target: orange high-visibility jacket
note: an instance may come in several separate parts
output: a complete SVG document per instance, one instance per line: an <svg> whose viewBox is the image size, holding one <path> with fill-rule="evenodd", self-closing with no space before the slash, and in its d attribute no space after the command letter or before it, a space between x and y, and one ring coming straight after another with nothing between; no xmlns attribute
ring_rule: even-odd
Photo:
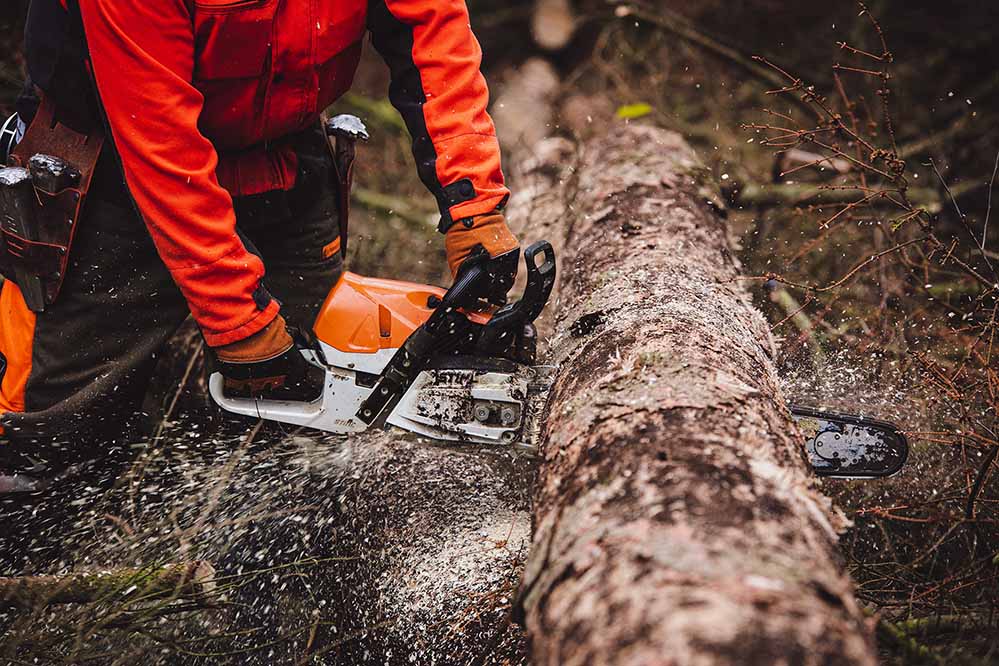
<svg viewBox="0 0 999 666"><path fill-rule="evenodd" d="M266 326L278 312L277 302L259 297L264 267L236 236L232 197L294 186L296 157L281 138L315 124L320 112L350 88L366 30L392 70L390 97L409 125L419 175L438 201L445 229L450 221L491 211L507 199L494 127L487 113L488 91L480 70L481 50L472 33L464 0L77 0L99 98L122 162L126 183L162 257L188 301L209 345L218 346L245 338Z"/></svg>

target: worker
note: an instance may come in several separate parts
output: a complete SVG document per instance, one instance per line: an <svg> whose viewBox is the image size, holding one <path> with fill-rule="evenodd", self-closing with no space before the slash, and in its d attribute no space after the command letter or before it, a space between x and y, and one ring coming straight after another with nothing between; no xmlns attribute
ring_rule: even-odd
<svg viewBox="0 0 999 666"><path fill-rule="evenodd" d="M32 0L27 17L25 49L29 84L19 103L17 125L42 148L49 127L63 127L102 143L77 221L64 274L26 275L59 294L42 308L30 307L17 281L26 272L10 254L0 257L5 276L0 295L0 428L7 443L62 438L107 424L112 432L139 409L159 351L190 312L226 381L227 395L302 398L316 397L320 389L299 352L301 339L342 270L338 206L332 158L319 120L322 112L350 88L366 33L391 70L390 98L410 129L418 174L438 202L448 264L454 277L466 261L488 261L494 279L488 297L500 303L516 272L518 245L501 212L508 198L494 126L487 112L488 90L480 69L481 53L462 0ZM43 152L60 157L58 144Z"/></svg>

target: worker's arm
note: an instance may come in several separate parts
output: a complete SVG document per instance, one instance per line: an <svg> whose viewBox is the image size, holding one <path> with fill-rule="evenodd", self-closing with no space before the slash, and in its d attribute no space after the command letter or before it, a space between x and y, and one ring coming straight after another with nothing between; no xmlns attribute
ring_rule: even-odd
<svg viewBox="0 0 999 666"><path fill-rule="evenodd" d="M413 138L413 150L420 178L437 199L442 215L442 232L454 221L492 212L508 198L500 163L500 151L492 121L487 112L488 90L480 70L481 50L471 30L465 0L370 0L367 23L375 46L389 65L392 76L390 99L402 115Z"/></svg>
<svg viewBox="0 0 999 666"><path fill-rule="evenodd" d="M469 259L488 262L488 284L482 286L482 295L497 303L503 303L516 275L518 242L507 226L501 207L509 197L501 169L500 151L493 124L487 112L488 89L480 69L482 52L471 30L468 13L464 0L369 0L368 25L374 44L391 68L390 99L402 115L413 138L413 150L420 177L436 198L441 212L440 231L446 233L445 249L453 277Z"/></svg>
<svg viewBox="0 0 999 666"><path fill-rule="evenodd" d="M248 252L235 230L235 216L230 195L219 185L216 176L218 157L214 148L197 127L204 99L192 83L195 53L192 20L185 0L78 0L99 95L130 192L162 258L189 303L190 309L210 346L217 347L240 341L264 329L277 315L278 305L260 284L265 271L260 258Z"/></svg>

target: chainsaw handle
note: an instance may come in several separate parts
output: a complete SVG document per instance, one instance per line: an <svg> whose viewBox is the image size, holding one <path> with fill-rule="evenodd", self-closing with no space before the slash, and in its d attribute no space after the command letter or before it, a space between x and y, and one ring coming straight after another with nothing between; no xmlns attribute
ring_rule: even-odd
<svg viewBox="0 0 999 666"><path fill-rule="evenodd" d="M227 397L224 392L224 377L216 372L209 376L209 393L217 405L228 412L250 417L309 427L320 427L315 425L324 415L325 399L305 404L295 401L288 401Z"/></svg>
<svg viewBox="0 0 999 666"><path fill-rule="evenodd" d="M481 282L489 277L485 262L480 261L464 265L452 285L441 298L441 304L436 308L445 310L462 308L478 300L473 296L480 291Z"/></svg>
<svg viewBox="0 0 999 666"><path fill-rule="evenodd" d="M524 255L527 272L527 283L522 298L497 310L486 325L478 342L478 348L487 355L508 345L512 336L519 336L526 326L533 323L543 310L549 299L555 283L556 275L556 260L554 250L549 241L536 241L525 250Z"/></svg>
<svg viewBox="0 0 999 666"><path fill-rule="evenodd" d="M523 296L518 302L509 304L500 309L496 314L512 311L517 311L527 324L534 321L546 305L554 285L556 273L556 261L554 249L548 241L542 240L531 244L524 252L524 259L527 271L527 282ZM441 304L445 307L459 308L465 306L468 296L474 292L480 281L488 277L488 271L485 262L477 262L463 267L456 280L441 299ZM544 261L538 263L539 255Z"/></svg>
<svg viewBox="0 0 999 666"><path fill-rule="evenodd" d="M527 271L527 283L523 298L513 307L520 307L524 309L524 323L532 323L541 313L549 299L555 283L556 275L556 260L554 250L550 242L544 240L533 243L525 250L524 255ZM543 257L543 262L538 266L538 256Z"/></svg>
<svg viewBox="0 0 999 666"><path fill-rule="evenodd" d="M487 329L509 329L515 324L525 325L533 322L541 313L550 297L556 279L556 262L554 250L549 242L542 240L534 243L525 250L524 256L527 272L527 282L522 298L499 309L493 316L487 325ZM538 260L539 256L543 260L539 265Z"/></svg>

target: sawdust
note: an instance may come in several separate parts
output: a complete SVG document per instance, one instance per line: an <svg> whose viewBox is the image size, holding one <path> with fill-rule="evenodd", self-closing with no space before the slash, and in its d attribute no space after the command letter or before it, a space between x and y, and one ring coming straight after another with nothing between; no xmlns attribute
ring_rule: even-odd
<svg viewBox="0 0 999 666"><path fill-rule="evenodd" d="M83 656L109 649L128 655L132 663L193 664L218 663L218 656L238 652L240 664L292 663L307 656L325 664L389 663L464 664L486 652L486 663L518 663L524 652L522 635L506 623L529 538L528 490L531 474L529 462L508 452L472 447L447 448L379 431L345 440L302 432L285 436L278 428L265 429L249 447L236 438L180 437L187 424L180 423L168 435L176 444L170 450L146 451L142 476L112 489L68 487L24 520L36 529L29 563L8 564L30 572L35 565L51 571L130 566L199 558L214 564L224 605L219 611L182 614L166 624L151 618L147 628L158 638L97 633L77 646ZM75 633L104 620L92 610L74 608L46 617L50 632L60 627ZM7 646L37 629L37 621L22 626L8 619ZM55 509L63 498L75 505L72 511ZM164 652L163 639L175 647Z"/></svg>

